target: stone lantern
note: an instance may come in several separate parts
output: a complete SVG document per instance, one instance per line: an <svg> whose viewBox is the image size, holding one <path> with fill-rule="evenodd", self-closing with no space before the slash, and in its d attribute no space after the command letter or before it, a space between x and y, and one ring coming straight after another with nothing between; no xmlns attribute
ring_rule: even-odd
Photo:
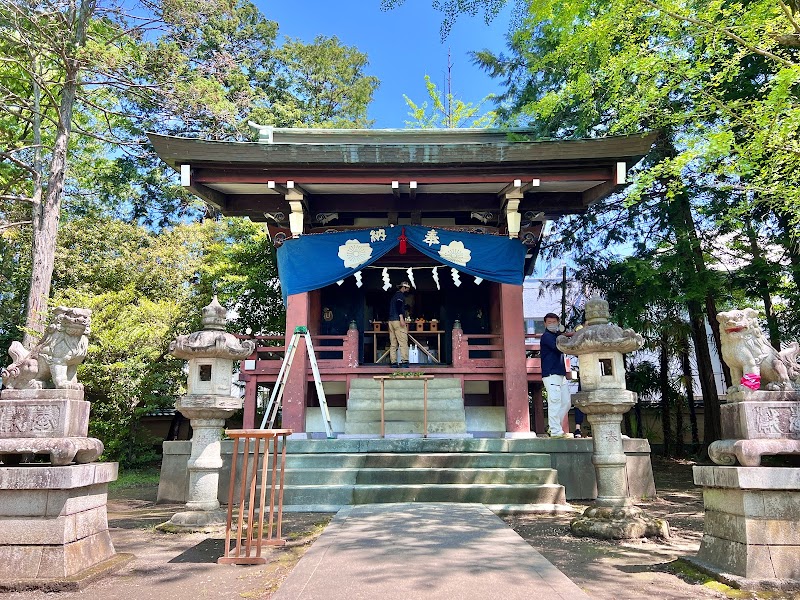
<svg viewBox="0 0 800 600"><path fill-rule="evenodd" d="M225 420L242 407L242 399L231 396L231 380L234 360L241 360L253 354L256 342L240 340L225 330L227 310L215 298L202 310L203 330L178 337L170 344L169 353L176 357L188 360L187 394L176 401L176 409L189 419L193 430L191 455L188 462L189 488L186 511L177 513L161 529L178 529L197 530L225 523L226 513L220 509L218 498L219 471L222 465L220 442Z"/></svg>
<svg viewBox="0 0 800 600"><path fill-rule="evenodd" d="M592 461L595 467L598 495L593 505L570 524L574 534L617 539L630 539L644 536L669 537L669 529L666 521L647 518L641 510L634 506L627 490L626 463L621 430L622 415L636 403L636 394L626 389L623 354L638 350L643 344L642 336L629 329L624 329L609 323L608 303L597 296L587 301L585 309L586 325L571 337L559 336L555 344L563 353L579 356L581 391L573 395L573 404L585 413L592 427L593 452Z"/></svg>

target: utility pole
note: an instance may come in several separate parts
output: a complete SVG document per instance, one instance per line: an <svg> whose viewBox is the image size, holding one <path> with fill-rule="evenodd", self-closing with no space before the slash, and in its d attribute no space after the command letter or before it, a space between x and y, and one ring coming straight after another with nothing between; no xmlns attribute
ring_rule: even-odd
<svg viewBox="0 0 800 600"><path fill-rule="evenodd" d="M567 267L565 264L562 268L562 284L561 313L561 323L566 327L566 302L567 280Z"/></svg>

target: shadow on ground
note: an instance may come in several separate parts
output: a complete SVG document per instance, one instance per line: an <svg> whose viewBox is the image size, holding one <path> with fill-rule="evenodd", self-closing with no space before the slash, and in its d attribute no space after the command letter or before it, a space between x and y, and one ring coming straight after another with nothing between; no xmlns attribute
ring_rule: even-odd
<svg viewBox="0 0 800 600"><path fill-rule="evenodd" d="M600 600L636 600L649 598L661 600L679 600L721 598L778 600L800 600L799 594L742 592L719 585L677 561L682 557L696 554L702 539L704 510L701 489L694 486L691 461L667 460L653 456L653 467L658 497L640 500L637 505L652 516L666 519L670 522L671 538L667 540L649 539L622 542L573 537L569 529L570 516L509 516L504 519L519 535L582 588L591 597ZM589 504L573 503L576 508L583 508Z"/></svg>
<svg viewBox="0 0 800 600"><path fill-rule="evenodd" d="M117 573L93 584L83 591L59 593L56 600L69 600L91 596L109 600L161 600L172 597L202 600L246 598L256 600L270 599L332 515L315 513L284 513L283 530L285 538L302 541L285 548L267 547L265 554L269 560L268 565L244 566L216 565L216 559L223 554L224 534L164 534L153 529L184 506L155 504L156 489L151 487L112 491L108 507L110 532L117 551L135 554L137 558ZM692 482L691 463L684 461L666 461L653 457L658 497L637 503L651 515L666 518L670 523L673 536L668 540L640 540L632 542L616 542L572 537L569 528L570 516L558 515L509 516L504 519L514 530L595 600L680 600L718 598L797 600L800 596L746 594L689 579L676 559L696 553L702 537L703 511L701 492ZM53 599L53 595L41 592L5 593L1 600ZM491 557L487 557L487 569L491 564Z"/></svg>

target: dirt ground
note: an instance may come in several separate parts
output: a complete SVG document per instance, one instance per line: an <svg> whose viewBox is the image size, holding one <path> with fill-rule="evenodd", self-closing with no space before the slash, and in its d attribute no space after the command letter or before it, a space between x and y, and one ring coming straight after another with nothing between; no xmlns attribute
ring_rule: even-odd
<svg viewBox="0 0 800 600"><path fill-rule="evenodd" d="M701 489L694 486L691 469L693 463L687 461L663 460L655 455L652 459L658 497L636 504L651 516L663 518L670 522L671 538L667 540L646 539L626 542L607 541L571 536L569 529L570 516L509 516L504 519L514 530L593 598L600 600L629 600L649 598L661 600L678 600L719 598L778 600L800 600L800 593L761 592L756 594L733 589L718 583L677 559L696 554L702 538L704 515ZM580 503L572 503L577 508L584 508Z"/></svg>
<svg viewBox="0 0 800 600"><path fill-rule="evenodd" d="M284 513L283 533L290 542L287 548L268 548L269 564L260 566L220 566L215 561L223 552L224 533L179 535L161 533L155 530L156 525L165 521L182 506L155 504L155 489L150 487L116 491L109 498L109 523L117 552L134 554L136 558L115 573L74 592L61 592L56 596L39 591L10 592L2 595L3 600L98 598L105 600L160 600L169 596L194 600L241 598L259 600L268 600L331 518L330 514L308 513ZM776 600L800 599L800 595L769 593L754 594L731 589L709 580L676 559L696 553L702 536L703 512L701 492L691 482L691 462L661 461L654 456L654 470L659 497L638 504L649 514L668 519L673 536L668 540L644 540L633 542L613 542L573 537L569 532L570 516L509 516L504 520L535 548L595 600L653 599L672 600L720 598Z"/></svg>

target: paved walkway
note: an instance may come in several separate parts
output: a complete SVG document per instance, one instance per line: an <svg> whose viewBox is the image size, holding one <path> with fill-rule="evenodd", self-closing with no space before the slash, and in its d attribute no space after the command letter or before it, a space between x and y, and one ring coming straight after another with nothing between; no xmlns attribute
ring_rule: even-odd
<svg viewBox="0 0 800 600"><path fill-rule="evenodd" d="M528 600L535 598L581 600L590 598L586 594L482 504L404 503L353 506L340 510L320 537L303 557L275 595L273 600L392 600L481 599Z"/></svg>

